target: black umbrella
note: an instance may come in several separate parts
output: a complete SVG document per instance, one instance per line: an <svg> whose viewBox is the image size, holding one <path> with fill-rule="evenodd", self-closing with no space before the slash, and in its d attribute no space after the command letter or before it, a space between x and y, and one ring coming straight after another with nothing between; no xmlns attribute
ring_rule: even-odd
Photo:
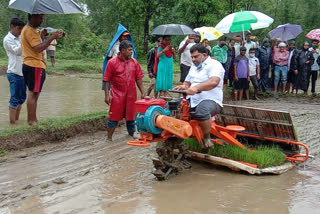
<svg viewBox="0 0 320 214"><path fill-rule="evenodd" d="M78 4L72 0L10 0L8 7L11 8L19 10L26 12L30 14L64 14L79 13L83 13L83 12Z"/></svg>
<svg viewBox="0 0 320 214"><path fill-rule="evenodd" d="M195 34L195 32L189 27L185 25L181 24L163 24L165 25L160 25L156 27L156 28L152 30L151 34L156 35L184 35Z"/></svg>

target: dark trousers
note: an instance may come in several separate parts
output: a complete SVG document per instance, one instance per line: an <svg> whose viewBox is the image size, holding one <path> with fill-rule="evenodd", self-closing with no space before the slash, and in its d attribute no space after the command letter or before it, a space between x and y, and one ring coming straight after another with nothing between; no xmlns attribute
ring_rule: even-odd
<svg viewBox="0 0 320 214"><path fill-rule="evenodd" d="M258 82L259 82L259 90L263 92L271 90L270 89L270 85L269 72L269 68L265 69L261 69L260 74L260 78Z"/></svg>
<svg viewBox="0 0 320 214"><path fill-rule="evenodd" d="M307 82L308 80L308 87L309 89L310 80L310 76L311 78L311 92L314 93L315 91L316 82L318 74L318 71L316 70L310 70L308 73Z"/></svg>
<svg viewBox="0 0 320 214"><path fill-rule="evenodd" d="M182 84L185 80L185 79L187 76L191 67L192 66L187 66L183 64L180 64L180 72L181 70L180 77L180 82L182 82Z"/></svg>

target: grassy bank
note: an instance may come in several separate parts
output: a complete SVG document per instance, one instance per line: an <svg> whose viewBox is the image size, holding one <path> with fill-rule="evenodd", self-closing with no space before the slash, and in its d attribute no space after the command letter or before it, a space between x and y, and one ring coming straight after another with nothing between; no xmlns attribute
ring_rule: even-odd
<svg viewBox="0 0 320 214"><path fill-rule="evenodd" d="M208 149L208 154L211 155L229 159L258 165L259 168L263 168L280 165L285 161L285 154L280 151L278 147L266 147L260 146L254 149L257 151L249 151L236 146L224 145L226 146L217 145L217 143L213 149ZM184 141L189 147L190 150L198 152L202 151L200 144L194 139L189 138Z"/></svg>
<svg viewBox="0 0 320 214"><path fill-rule="evenodd" d="M34 126L30 126L26 125L17 127L15 128L10 128L2 130L0 130L0 137L4 137L14 135L21 135L32 132L44 132L49 130L52 131L56 131L68 128L82 122L91 121L95 120L100 119L105 116L106 116L106 112L96 112L92 113L70 117L66 117L51 119L39 122L38 124Z"/></svg>
<svg viewBox="0 0 320 214"><path fill-rule="evenodd" d="M105 124L107 119L106 117L107 113L105 112L94 112L92 113L70 117L66 117L54 119L50 119L40 122L34 126L24 126L13 128L9 128L4 130L0 130L0 156L3 156L7 154L6 150L7 151L19 150L24 148L31 147L43 144L60 142L68 138L73 137L77 135L82 134L94 133L100 130L106 130Z"/></svg>

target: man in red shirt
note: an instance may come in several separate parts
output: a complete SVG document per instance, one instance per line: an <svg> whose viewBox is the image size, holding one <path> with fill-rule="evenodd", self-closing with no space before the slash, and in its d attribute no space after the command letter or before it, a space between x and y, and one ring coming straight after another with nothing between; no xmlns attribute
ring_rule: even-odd
<svg viewBox="0 0 320 214"><path fill-rule="evenodd" d="M133 51L132 45L129 41L125 40L120 43L119 48L120 53L109 61L104 74L103 81L105 82L104 86L105 94L105 101L107 105L110 105L109 114L109 119L107 124L108 130L108 140L112 142L112 136L116 127L117 127L119 121L125 118L126 122L127 128L129 135L133 137L135 130L135 113L134 104L137 98L136 85L137 85L141 94L141 98L145 97L144 96L144 91L143 86L142 79L144 75L140 66L138 62L132 57ZM112 81L112 86L110 90L109 86Z"/></svg>

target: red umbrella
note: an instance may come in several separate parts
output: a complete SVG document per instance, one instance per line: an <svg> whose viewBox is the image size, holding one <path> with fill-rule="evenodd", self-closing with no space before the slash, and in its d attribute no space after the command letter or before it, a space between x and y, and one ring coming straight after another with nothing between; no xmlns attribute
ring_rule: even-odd
<svg viewBox="0 0 320 214"><path fill-rule="evenodd" d="M314 40L320 41L320 29L315 29L311 31L305 36L308 38Z"/></svg>

